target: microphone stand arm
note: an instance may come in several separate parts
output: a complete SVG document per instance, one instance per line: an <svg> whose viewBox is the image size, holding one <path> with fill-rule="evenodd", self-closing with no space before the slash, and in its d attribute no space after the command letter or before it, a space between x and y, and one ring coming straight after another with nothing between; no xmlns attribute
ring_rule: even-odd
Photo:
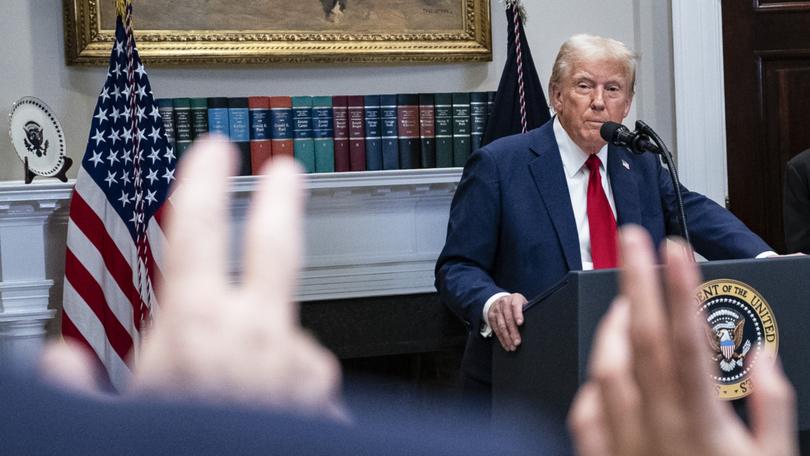
<svg viewBox="0 0 810 456"><path fill-rule="evenodd" d="M661 155L668 169L673 186L675 191L681 234L685 241L691 246L691 240L688 231L686 217L678 174L672 155L665 143L649 125L642 121L636 121L636 130L648 136L658 147Z"/></svg>

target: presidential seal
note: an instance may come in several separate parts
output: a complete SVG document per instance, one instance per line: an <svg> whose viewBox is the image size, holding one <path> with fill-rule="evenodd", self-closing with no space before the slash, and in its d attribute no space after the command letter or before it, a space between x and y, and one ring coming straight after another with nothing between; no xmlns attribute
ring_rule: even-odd
<svg viewBox="0 0 810 456"><path fill-rule="evenodd" d="M701 284L696 294L700 314L705 324L705 334L711 350L712 364L717 368L711 375L719 398L729 400L742 398L751 393L752 387L750 375L752 367L758 362L771 362L766 360L775 359L778 349L778 327L771 308L766 301L757 291L747 284L729 279L718 279Z"/></svg>
<svg viewBox="0 0 810 456"><path fill-rule="evenodd" d="M60 124L51 109L41 100L34 97L26 96L15 102L9 115L9 135L20 159L24 163L25 182L29 184L35 175L46 177L55 177L66 183L66 172L73 162L66 154L65 138Z"/></svg>

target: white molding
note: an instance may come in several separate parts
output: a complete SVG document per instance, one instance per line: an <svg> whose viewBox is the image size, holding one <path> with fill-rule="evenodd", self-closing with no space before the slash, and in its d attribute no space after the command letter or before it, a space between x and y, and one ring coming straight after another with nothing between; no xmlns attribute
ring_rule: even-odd
<svg viewBox="0 0 810 456"><path fill-rule="evenodd" d="M45 314L54 312L48 309L49 290L53 284L53 280L33 280L30 281L0 282L0 321L4 321L5 317L13 315L17 316L22 315Z"/></svg>
<svg viewBox="0 0 810 456"><path fill-rule="evenodd" d="M445 239L450 204L462 172L461 168L410 170L316 174L306 176L305 188L309 195L305 223L306 253L299 283L298 300L305 301L434 292L434 265ZM73 183L45 182L28 185L18 182L0 182L0 220L3 206L32 208L42 206L41 215L51 224L65 224ZM231 271L238 276L240 237L251 192L260 178L252 176L232 178L231 191L233 195L232 212L235 222ZM8 211L9 218L23 217L24 210ZM60 289L63 277L50 277Z"/></svg>
<svg viewBox="0 0 810 456"><path fill-rule="evenodd" d="M672 0L672 15L677 144L678 166L682 182L692 190L699 192L724 205L727 192L726 143L722 23L721 0Z"/></svg>

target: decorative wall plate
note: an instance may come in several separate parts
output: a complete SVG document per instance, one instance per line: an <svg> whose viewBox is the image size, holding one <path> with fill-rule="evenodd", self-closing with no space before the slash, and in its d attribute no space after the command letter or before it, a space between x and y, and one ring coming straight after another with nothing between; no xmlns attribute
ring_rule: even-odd
<svg viewBox="0 0 810 456"><path fill-rule="evenodd" d="M54 114L44 102L36 97L27 96L16 101L12 107L9 117L9 135L19 157L24 164L26 172L25 181L29 184L35 175L46 177L55 177L64 182L68 181L65 174L72 163L71 159L66 156L66 149L65 140L62 128Z"/></svg>

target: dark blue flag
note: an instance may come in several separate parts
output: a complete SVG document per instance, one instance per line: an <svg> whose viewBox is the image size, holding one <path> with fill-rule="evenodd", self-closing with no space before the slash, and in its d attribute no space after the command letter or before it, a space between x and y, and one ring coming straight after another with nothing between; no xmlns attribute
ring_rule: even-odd
<svg viewBox="0 0 810 456"><path fill-rule="evenodd" d="M508 36L507 43L508 51L506 63L496 93L493 111L488 121L482 144L485 145L501 137L528 131L545 123L550 119L548 105L531 54L525 35L519 0L507 2L506 12Z"/></svg>

